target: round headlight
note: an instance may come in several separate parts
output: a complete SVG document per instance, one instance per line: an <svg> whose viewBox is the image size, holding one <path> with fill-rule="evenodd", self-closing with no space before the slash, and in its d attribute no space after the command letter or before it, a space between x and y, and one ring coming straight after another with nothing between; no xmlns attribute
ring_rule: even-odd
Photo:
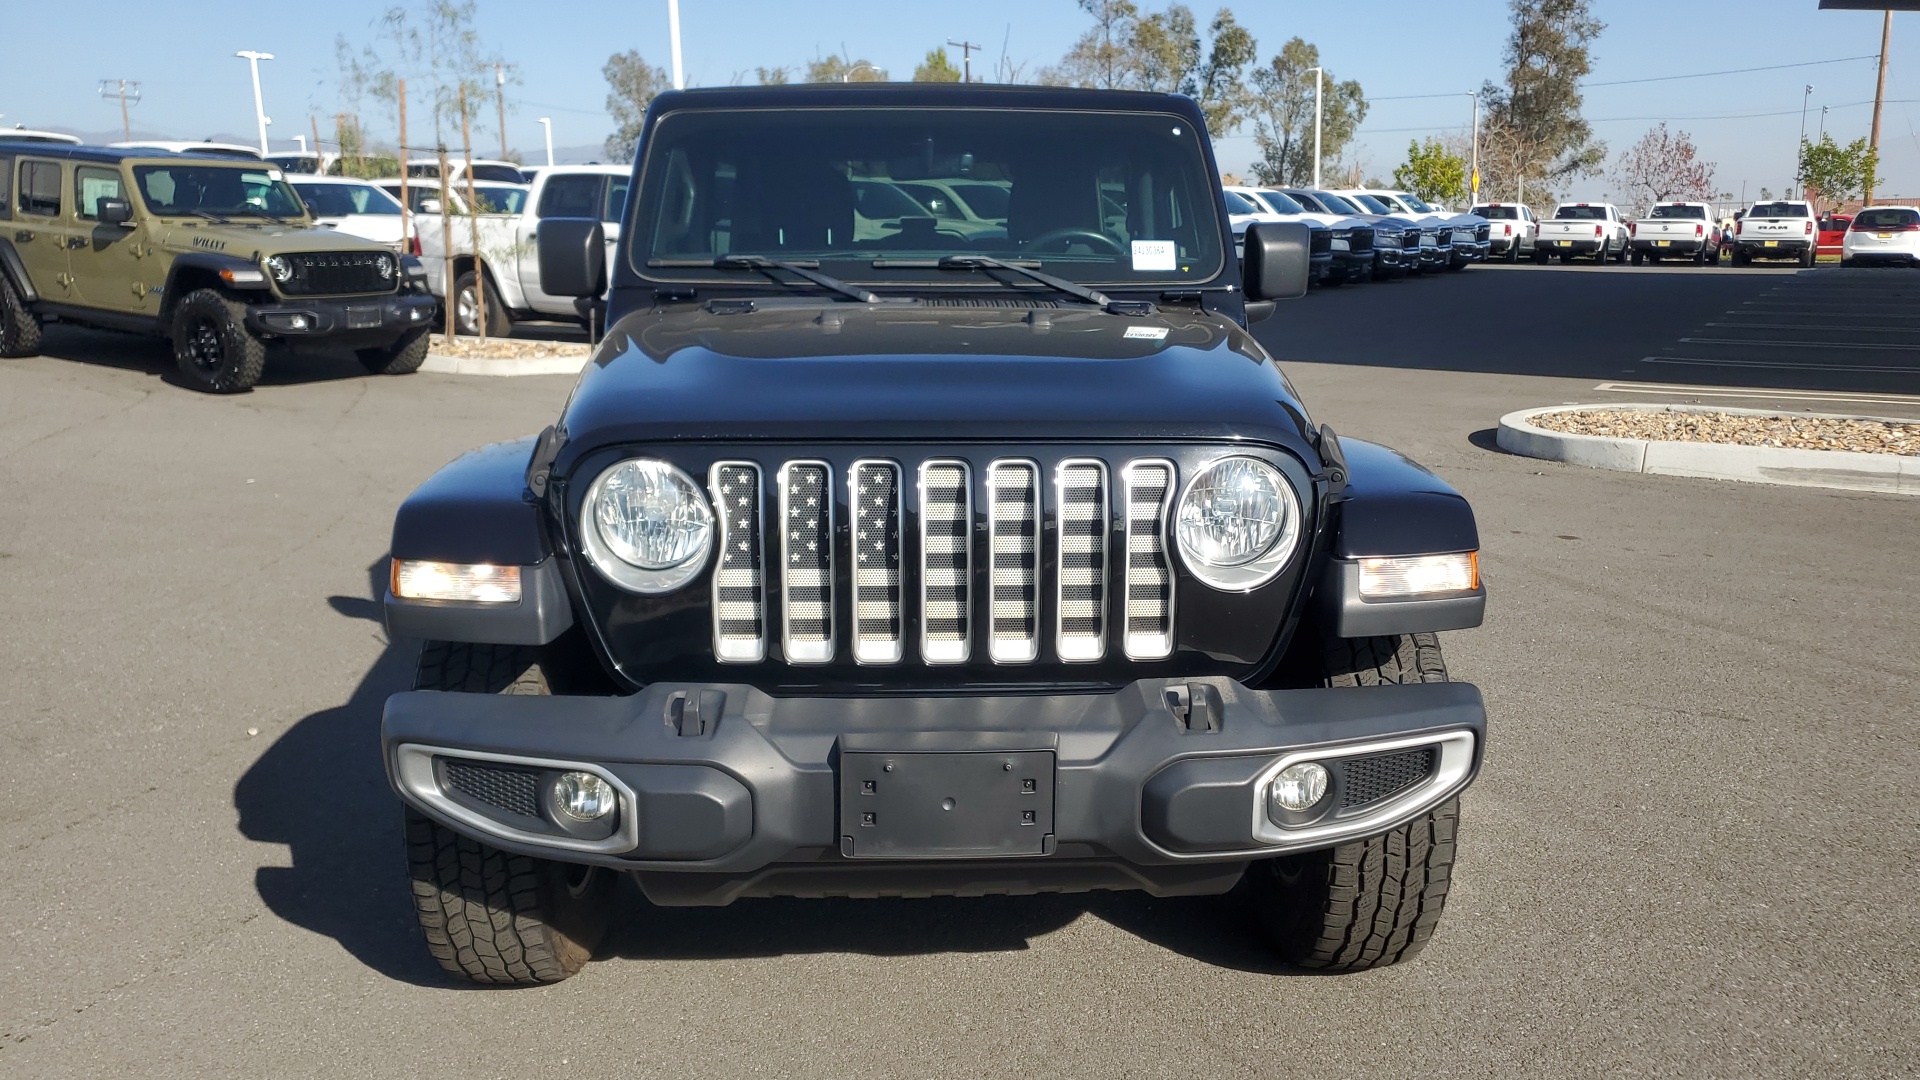
<svg viewBox="0 0 1920 1080"><path fill-rule="evenodd" d="M611 466L593 482L583 506L580 525L586 551L596 568L616 583L639 593L661 593L683 585L703 569L711 548L712 514L704 493L688 475L666 462L650 459L633 459Z"/></svg>
<svg viewBox="0 0 1920 1080"><path fill-rule="evenodd" d="M270 255L264 259L262 265L275 282L282 283L289 281L293 274L292 263L281 255Z"/></svg>
<svg viewBox="0 0 1920 1080"><path fill-rule="evenodd" d="M382 280L392 280L395 273L395 261L393 257L388 255L380 255L375 262L375 268L377 273Z"/></svg>
<svg viewBox="0 0 1920 1080"><path fill-rule="evenodd" d="M1176 510L1176 543L1193 576L1212 587L1232 591L1246 591L1268 582L1289 560L1299 535L1301 510L1292 486L1276 467L1256 458L1227 457L1207 465L1190 480Z"/></svg>

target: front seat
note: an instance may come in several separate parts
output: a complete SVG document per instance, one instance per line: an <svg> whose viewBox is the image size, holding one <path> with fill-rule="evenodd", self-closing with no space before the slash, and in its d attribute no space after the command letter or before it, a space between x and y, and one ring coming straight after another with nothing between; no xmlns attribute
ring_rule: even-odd
<svg viewBox="0 0 1920 1080"><path fill-rule="evenodd" d="M851 183L843 172L825 162L796 171L767 168L743 169L735 187L731 251L745 254L846 249L853 243L855 197Z"/></svg>

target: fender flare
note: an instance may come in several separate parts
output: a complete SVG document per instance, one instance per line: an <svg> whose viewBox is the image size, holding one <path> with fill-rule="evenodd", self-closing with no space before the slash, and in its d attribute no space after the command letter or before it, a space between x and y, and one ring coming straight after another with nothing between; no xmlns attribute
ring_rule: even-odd
<svg viewBox="0 0 1920 1080"><path fill-rule="evenodd" d="M29 304L35 303L40 299L24 266L24 261L20 258L10 239L0 238L0 272L9 280L25 302Z"/></svg>
<svg viewBox="0 0 1920 1080"><path fill-rule="evenodd" d="M220 270L241 270L258 271L259 267L253 261L237 256L211 252L185 252L175 256L169 266L166 281L162 291L160 313L163 318L171 313L179 295L177 283L182 270L208 270L217 276ZM264 280L258 286L230 285L224 287L271 294Z"/></svg>
<svg viewBox="0 0 1920 1080"><path fill-rule="evenodd" d="M1433 632L1479 626L1484 617L1486 590L1479 582L1471 592L1388 602L1360 600L1358 586L1361 558L1477 553L1480 545L1476 519L1466 498L1430 470L1386 446L1329 434L1323 441L1337 446L1337 453L1327 455L1343 476L1332 502L1334 532L1325 571L1318 584L1319 607L1334 637L1350 638Z"/></svg>

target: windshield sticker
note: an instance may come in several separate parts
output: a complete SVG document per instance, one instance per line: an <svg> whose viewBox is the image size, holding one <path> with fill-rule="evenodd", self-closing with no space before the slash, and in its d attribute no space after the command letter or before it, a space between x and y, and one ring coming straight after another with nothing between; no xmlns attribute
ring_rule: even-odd
<svg viewBox="0 0 1920 1080"><path fill-rule="evenodd" d="M1159 341L1165 339L1168 333L1168 329L1164 327L1142 326L1133 326L1127 328L1123 336L1126 339L1141 339Z"/></svg>
<svg viewBox="0 0 1920 1080"><path fill-rule="evenodd" d="M280 170L276 168L267 170L267 175L270 180L277 182L284 180L284 173Z"/></svg>
<svg viewBox="0 0 1920 1080"><path fill-rule="evenodd" d="M1131 245L1132 269L1136 271L1171 271L1176 269L1177 256L1174 240L1132 240Z"/></svg>

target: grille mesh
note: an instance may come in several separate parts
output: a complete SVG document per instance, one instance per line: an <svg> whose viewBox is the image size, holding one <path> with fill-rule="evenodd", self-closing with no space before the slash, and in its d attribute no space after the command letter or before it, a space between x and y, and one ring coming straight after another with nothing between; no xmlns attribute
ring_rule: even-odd
<svg viewBox="0 0 1920 1080"><path fill-rule="evenodd" d="M1349 235L1349 249L1353 254L1370 253L1374 246L1374 230L1366 228L1354 228Z"/></svg>
<svg viewBox="0 0 1920 1080"><path fill-rule="evenodd" d="M1160 659L1172 654L1172 577L1164 537L1166 507L1173 480L1173 465L1163 461L1134 461L1125 470L1127 506L1126 531L1127 553L1125 611L1127 656L1134 659Z"/></svg>
<svg viewBox="0 0 1920 1080"><path fill-rule="evenodd" d="M971 488L969 466L959 461L928 461L921 466L922 511L922 593L924 628L923 654L928 663L964 663L970 656L970 554Z"/></svg>
<svg viewBox="0 0 1920 1080"><path fill-rule="evenodd" d="M536 771L449 758L443 759L444 779L446 786L476 800L504 811L534 818L540 817L538 790L539 775Z"/></svg>
<svg viewBox="0 0 1920 1080"><path fill-rule="evenodd" d="M1343 765L1345 780L1342 808L1358 807L1385 799L1418 783L1430 774L1434 765L1435 748L1428 746L1390 753L1347 759Z"/></svg>
<svg viewBox="0 0 1920 1080"><path fill-rule="evenodd" d="M891 462L858 462L852 467L854 612L856 660L868 663L895 663L902 655L901 546L900 523L901 519L900 468Z"/></svg>
<svg viewBox="0 0 1920 1080"><path fill-rule="evenodd" d="M1103 462L1089 459L1063 461L1059 467L1058 584L1058 649L1062 660L1094 661L1105 655L1106 565L1108 526L1106 470Z"/></svg>
<svg viewBox="0 0 1920 1080"><path fill-rule="evenodd" d="M764 574L761 519L761 474L757 465L749 462L721 462L712 466L710 482L721 530L720 550L713 586L716 656L724 662L757 662L764 659L766 646Z"/></svg>
<svg viewBox="0 0 1920 1080"><path fill-rule="evenodd" d="M833 571L832 487L830 466L817 462L790 462L784 467L782 488L783 584L785 627L783 646L789 663L825 663L833 658L831 579Z"/></svg>
<svg viewBox="0 0 1920 1080"><path fill-rule="evenodd" d="M989 572L992 607L991 656L998 662L1031 662L1038 654L1037 528L1039 483L1038 466L1030 462L998 461L989 470L989 526L991 561Z"/></svg>
<svg viewBox="0 0 1920 1080"><path fill-rule="evenodd" d="M336 253L296 253L283 256L293 265L294 273L288 281L280 284L281 291L289 295L314 295L392 292L396 286L391 255L378 252L340 252ZM383 278L379 272L383 264L389 268L388 276Z"/></svg>

